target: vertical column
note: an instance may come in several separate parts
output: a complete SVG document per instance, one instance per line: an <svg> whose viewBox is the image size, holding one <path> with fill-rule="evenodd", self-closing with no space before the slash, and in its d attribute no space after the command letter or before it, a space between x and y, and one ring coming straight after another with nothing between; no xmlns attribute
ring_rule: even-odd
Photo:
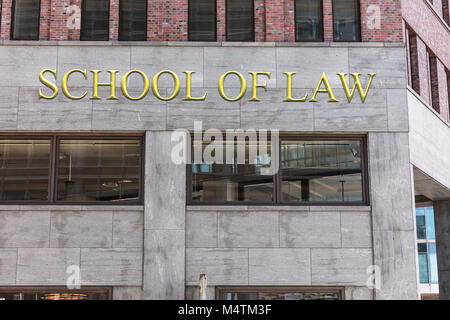
<svg viewBox="0 0 450 320"><path fill-rule="evenodd" d="M416 246L415 223L413 200L411 171L409 159L409 141L408 133L369 133L369 145L370 183L372 210L372 221L374 248L374 262L380 271L381 280L380 287L376 292L376 299L418 299L418 287L416 261Z"/></svg>
<svg viewBox="0 0 450 320"><path fill-rule="evenodd" d="M421 96L427 103L431 104L431 98L429 94L430 90L429 86L428 61L428 56L426 46L422 40L418 36L414 34L410 34L410 47L411 67L411 71L412 85L414 90L421 95Z"/></svg>
<svg viewBox="0 0 450 320"><path fill-rule="evenodd" d="M432 3L433 6L437 13L442 17L443 11L443 2L444 2L449 0L433 0Z"/></svg>
<svg viewBox="0 0 450 320"><path fill-rule="evenodd" d="M333 25L332 4L332 0L323 0L323 16L324 36L324 41L327 42L332 42L333 40Z"/></svg>
<svg viewBox="0 0 450 320"><path fill-rule="evenodd" d="M147 15L147 40L152 41L164 41L163 29L163 22L164 16L163 5L162 0L148 0Z"/></svg>
<svg viewBox="0 0 450 320"><path fill-rule="evenodd" d="M50 32L51 26L50 26L52 11L52 0L41 0L40 15L39 35L39 39L42 40L50 40Z"/></svg>
<svg viewBox="0 0 450 320"><path fill-rule="evenodd" d="M144 272L143 287L144 299L184 299L185 285L185 218L186 188L186 165L177 165L172 162L171 157L172 146L171 137L171 132L146 132L145 195L144 257Z"/></svg>
<svg viewBox="0 0 450 320"><path fill-rule="evenodd" d="M281 42L285 41L284 18L284 3L279 3L282 1L276 0L266 0L266 4L265 8L266 12L266 41L270 41Z"/></svg>
<svg viewBox="0 0 450 320"><path fill-rule="evenodd" d="M118 40L119 26L119 0L110 0L110 4L109 25L109 40Z"/></svg>
<svg viewBox="0 0 450 320"><path fill-rule="evenodd" d="M76 41L80 40L81 24L82 7L81 0L71 0L70 3L71 4L70 9L69 24L70 26L68 32L68 40Z"/></svg>
<svg viewBox="0 0 450 320"><path fill-rule="evenodd" d="M441 300L450 300L450 200L443 201L437 201L433 202L434 208L435 223L436 235L437 259L438 263L439 291Z"/></svg>
<svg viewBox="0 0 450 320"><path fill-rule="evenodd" d="M265 40L265 35L266 31L265 26L265 0L255 0L254 5L254 15L255 37L255 41L258 42L264 42Z"/></svg>
<svg viewBox="0 0 450 320"><path fill-rule="evenodd" d="M442 0L442 15L445 22L449 25L450 23L449 14L450 16L449 7L449 0Z"/></svg>
<svg viewBox="0 0 450 320"><path fill-rule="evenodd" d="M2 2L1 15L1 30L0 39L5 40L9 40L10 38L11 31L12 9L12 0L3 0Z"/></svg>
<svg viewBox="0 0 450 320"><path fill-rule="evenodd" d="M217 13L217 41L226 41L226 0L217 0L216 3L217 9L216 7Z"/></svg>
<svg viewBox="0 0 450 320"><path fill-rule="evenodd" d="M174 1L166 0L166 16L169 21L166 32L165 31L167 41L186 41L188 38L188 0L184 0Z"/></svg>
<svg viewBox="0 0 450 320"><path fill-rule="evenodd" d="M436 57L436 74L438 85L438 94L440 113L442 117L448 121L450 121L449 98L448 92L449 92L448 84L447 75L445 67L441 61Z"/></svg>
<svg viewBox="0 0 450 320"><path fill-rule="evenodd" d="M284 7L285 11L284 20L284 41L291 42L295 42L295 6L294 1L284 1Z"/></svg>
<svg viewBox="0 0 450 320"><path fill-rule="evenodd" d="M43 34L39 37L42 39L56 40L54 41L68 40L68 22L69 14L68 9L70 5L70 0L52 0L51 3L49 22L50 28L49 34L45 39ZM42 13L45 8L41 7L41 19L42 17ZM41 29L42 32L42 26Z"/></svg>

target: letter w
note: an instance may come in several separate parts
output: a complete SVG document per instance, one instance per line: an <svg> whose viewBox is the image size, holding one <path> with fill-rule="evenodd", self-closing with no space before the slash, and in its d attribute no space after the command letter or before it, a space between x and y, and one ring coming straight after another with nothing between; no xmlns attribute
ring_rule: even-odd
<svg viewBox="0 0 450 320"><path fill-rule="evenodd" d="M362 102L364 103L368 93L371 84L373 79L376 74L374 73L369 73L370 78L367 87L364 92L359 78L360 74L361 73L351 73L352 76L354 80L354 85L352 90L350 93L349 87L345 78L346 74L348 73L337 73L337 74L340 78L347 97L349 103L351 102L355 91L355 88L357 88L361 98Z"/></svg>

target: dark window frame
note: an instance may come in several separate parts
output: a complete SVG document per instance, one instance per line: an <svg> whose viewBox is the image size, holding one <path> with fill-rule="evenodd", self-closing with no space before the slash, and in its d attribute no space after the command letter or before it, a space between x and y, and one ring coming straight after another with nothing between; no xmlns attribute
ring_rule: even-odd
<svg viewBox="0 0 450 320"><path fill-rule="evenodd" d="M228 11L228 1L230 0L225 0L225 37L226 41L235 42L255 42L256 35L255 28L255 1L253 0L251 1L252 5L252 22L253 20L252 27L252 36L250 40L242 40L238 41L232 40L229 39L228 30L228 16L229 18ZM217 1L216 0L216 4L217 6ZM216 6L216 10L217 11L217 7ZM217 13L216 11L216 15L217 15ZM216 18L217 21L217 17L216 16ZM217 25L216 28L217 30Z"/></svg>
<svg viewBox="0 0 450 320"><path fill-rule="evenodd" d="M79 293L100 293L105 292L107 296L107 300L112 300L113 296L113 292L114 288L111 286L103 286L99 287L95 286L84 286L80 289L73 289L69 290L67 287L57 286L0 286L0 294L23 293L27 294L32 293L53 293L53 292L57 293L58 291L62 292Z"/></svg>
<svg viewBox="0 0 450 320"><path fill-rule="evenodd" d="M278 159L279 171L273 177L273 184L274 196L272 201L261 201L257 202L251 201L206 201L192 200L193 175L192 168L192 164L187 164L186 179L187 184L186 201L186 205L205 206L211 205L218 206L246 206L251 205L260 206L365 206L370 205L369 187L368 164L367 136L358 134L346 134L340 135L318 134L313 135L309 134L281 133L278 140ZM295 141L297 140L307 140L312 141L329 140L333 141L350 140L359 141L361 148L361 155L362 201L345 201L341 202L329 201L313 201L305 202L303 201L289 202L282 201L281 186L281 149L282 141ZM270 134L267 140L270 141Z"/></svg>
<svg viewBox="0 0 450 320"><path fill-rule="evenodd" d="M42 200L38 201L32 200L14 200L0 201L0 206L5 205L92 205L115 206L119 206L142 205L144 201L145 151L145 135L133 133L125 134L91 134L87 133L83 134L69 133L54 134L38 133L32 135L25 133L18 133L14 135L0 135L0 139L19 139L50 140L51 146L49 163L50 169L48 179L49 189L48 200ZM57 200L57 180L58 148L60 139L101 140L140 140L141 146L140 146L139 183L139 196L137 200L132 200L120 202L112 201L71 201Z"/></svg>
<svg viewBox="0 0 450 320"><path fill-rule="evenodd" d="M41 0L39 0L39 13L37 29L37 33L36 38L32 39L27 39L14 37L14 30L15 14L16 0L13 0L11 8L11 17L10 34L10 38L11 40L28 41L36 41L40 39L40 30L41 10Z"/></svg>
<svg viewBox="0 0 450 320"><path fill-rule="evenodd" d="M188 35L188 41L197 42L217 42L217 27L218 23L217 16L217 0L214 0L214 14L215 12L214 18L215 22L214 35L214 39L212 40L196 40L191 38L190 25L190 17L191 1L188 0L188 23L187 21L188 27L187 31Z"/></svg>
<svg viewBox="0 0 450 320"><path fill-rule="evenodd" d="M109 41L110 39L110 23L111 11L110 13L111 7L111 2L112 1L108 0L108 22L107 35L107 39L92 38L90 39L83 39L83 32L85 24L85 12L86 0L82 0L81 9L81 16L80 35L80 41Z"/></svg>
<svg viewBox="0 0 450 320"><path fill-rule="evenodd" d="M119 13L118 32L118 40L120 41L147 41L148 31L148 1L145 1L146 5L146 9L145 13L146 17L145 21L146 21L145 35L145 39L139 40L122 40L121 37L120 31L121 17L121 10L123 1L119 1Z"/></svg>
<svg viewBox="0 0 450 320"><path fill-rule="evenodd" d="M336 0L332 0L332 17L333 41L336 42L362 42L362 32L361 5L360 0L356 0L357 2L357 15L358 21L357 26L358 24L358 29L357 40L336 40L334 34L335 18L334 1Z"/></svg>
<svg viewBox="0 0 450 320"><path fill-rule="evenodd" d="M224 293L256 293L260 292L275 293L308 293L312 292L323 293L337 293L341 300L345 300L345 288L341 286L276 286L216 286L215 293L215 299L220 301L220 296Z"/></svg>
<svg viewBox="0 0 450 320"><path fill-rule="evenodd" d="M324 36L324 23L323 4L323 0L318 0L320 1L321 9L321 21L322 35L321 39L315 40L298 40L296 36L297 34L297 2L298 1L294 0L294 26L295 38L295 42L324 42L325 37Z"/></svg>

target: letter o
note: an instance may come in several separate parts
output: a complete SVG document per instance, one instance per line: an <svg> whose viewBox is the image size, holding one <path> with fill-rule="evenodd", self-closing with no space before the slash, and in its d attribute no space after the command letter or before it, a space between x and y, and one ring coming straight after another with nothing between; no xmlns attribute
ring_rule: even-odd
<svg viewBox="0 0 450 320"><path fill-rule="evenodd" d="M246 81L243 75L240 73L236 71L229 71L222 75L219 81L219 92L222 97L223 98L228 101L233 102L240 100L245 94L246 92ZM226 78L229 74L234 74L238 76L240 80L241 88L241 90L239 94L236 98L230 98L225 94L224 89L224 82Z"/></svg>
<svg viewBox="0 0 450 320"><path fill-rule="evenodd" d="M131 70L124 75L121 82L122 91L126 98L130 99L135 101L143 99L147 94L149 90L149 80L147 76L142 71L138 70ZM144 88L142 94L136 98L129 95L129 93L127 89L127 81L129 76L134 73L138 73L143 78L144 82Z"/></svg>
<svg viewBox="0 0 450 320"><path fill-rule="evenodd" d="M152 89L155 96L159 99L165 101L169 101L174 99L178 94L180 90L180 81L177 75L173 72L169 70L163 70L155 75L152 82ZM158 81L161 75L167 73L171 75L174 80L175 85L173 94L170 97L166 98L162 97L159 92L158 87Z"/></svg>

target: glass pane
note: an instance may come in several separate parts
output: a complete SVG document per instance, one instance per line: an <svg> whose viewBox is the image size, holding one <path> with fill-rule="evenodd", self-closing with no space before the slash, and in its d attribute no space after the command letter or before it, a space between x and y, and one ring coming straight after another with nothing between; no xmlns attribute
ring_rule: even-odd
<svg viewBox="0 0 450 320"><path fill-rule="evenodd" d="M14 7L13 36L12 34L13 39L28 40L38 40L39 36L39 28L40 6L40 0L14 0Z"/></svg>
<svg viewBox="0 0 450 320"><path fill-rule="evenodd" d="M438 283L438 270L437 261L436 248L436 244L434 243L428 243L429 255L429 260L430 278L430 282L433 283Z"/></svg>
<svg viewBox="0 0 450 320"><path fill-rule="evenodd" d="M435 239L435 231L434 216L434 212L433 207L427 207L426 209L425 207L426 219L426 225L427 239Z"/></svg>
<svg viewBox="0 0 450 320"><path fill-rule="evenodd" d="M295 4L296 41L322 41L323 39L322 4L322 0L296 0Z"/></svg>
<svg viewBox="0 0 450 320"><path fill-rule="evenodd" d="M272 202L274 194L273 185L274 179L270 168L271 164L271 142L265 143L263 149L259 143L246 141L236 142L233 146L222 148L222 144L217 147L223 150L223 159L221 164L216 161L212 164L202 163L196 163L194 158L192 166L192 200L202 201L221 202L246 201L249 202ZM204 141L197 146L203 150L203 154L209 154L207 150L211 150L211 141ZM250 145L252 150L260 149L256 157L250 155ZM231 160L227 160L227 154ZM194 143L194 149L197 147ZM193 157L195 152L192 152Z"/></svg>
<svg viewBox="0 0 450 320"><path fill-rule="evenodd" d="M147 0L129 0L127 1L120 1L120 22L119 39L127 41L138 40L146 40L147 18Z"/></svg>
<svg viewBox="0 0 450 320"><path fill-rule="evenodd" d="M341 300L339 292L226 292L222 293L220 299L225 300Z"/></svg>
<svg viewBox="0 0 450 320"><path fill-rule="evenodd" d="M419 253L419 269L420 283L429 283L429 276L428 267L427 254L425 253Z"/></svg>
<svg viewBox="0 0 450 320"><path fill-rule="evenodd" d="M227 0L227 41L254 41L254 17L253 0Z"/></svg>
<svg viewBox="0 0 450 320"><path fill-rule="evenodd" d="M333 0L333 11L334 33L334 41L360 41L360 32L359 9L359 0Z"/></svg>
<svg viewBox="0 0 450 320"><path fill-rule="evenodd" d="M363 200L361 150L360 141L282 141L281 146L282 199L285 202L313 202L317 201L352 202Z"/></svg>
<svg viewBox="0 0 450 320"><path fill-rule="evenodd" d="M140 164L140 156L141 144L140 140L68 140L64 139L59 142L57 174L58 172L57 199L67 201L116 201L139 200Z"/></svg>
<svg viewBox="0 0 450 320"><path fill-rule="evenodd" d="M12 139L0 139L0 200L4 201L43 200L48 200L49 173L50 167L50 160L51 144L50 140Z"/></svg>
<svg viewBox="0 0 450 320"><path fill-rule="evenodd" d="M215 41L216 35L216 7L215 0L189 0L189 40L198 41Z"/></svg>
<svg viewBox="0 0 450 320"><path fill-rule="evenodd" d="M417 234L417 238L420 239L426 239L426 235L425 216L425 212L424 208L416 208L416 218Z"/></svg>
<svg viewBox="0 0 450 320"><path fill-rule="evenodd" d="M106 41L109 37L109 0L83 0L82 25L81 36L81 40L102 40Z"/></svg>

